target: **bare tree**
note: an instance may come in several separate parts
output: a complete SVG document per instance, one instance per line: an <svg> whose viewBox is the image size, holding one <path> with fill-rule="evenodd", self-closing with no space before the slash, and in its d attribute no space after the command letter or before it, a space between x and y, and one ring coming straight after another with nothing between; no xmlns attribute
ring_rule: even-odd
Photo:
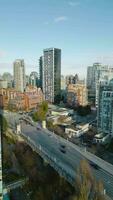
<svg viewBox="0 0 113 200"><path fill-rule="evenodd" d="M103 193L104 189L102 181L96 181L95 177L93 175L90 167L87 161L86 160L82 160L80 163L80 166L78 170L76 179L75 184L76 196L72 198L74 199L72 200L104 200L105 198Z"/></svg>

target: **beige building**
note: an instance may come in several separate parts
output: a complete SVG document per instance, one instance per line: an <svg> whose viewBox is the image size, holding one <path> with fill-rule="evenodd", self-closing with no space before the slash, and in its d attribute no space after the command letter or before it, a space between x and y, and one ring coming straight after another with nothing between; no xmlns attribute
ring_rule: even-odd
<svg viewBox="0 0 113 200"><path fill-rule="evenodd" d="M67 88L67 101L68 105L72 106L76 106L80 105L84 106L87 105L88 101L87 103L87 89L85 85L83 84L69 84Z"/></svg>
<svg viewBox="0 0 113 200"><path fill-rule="evenodd" d="M15 90L20 92L24 92L24 90L26 85L25 70L24 60L20 59L17 59L14 63L14 69L13 67L14 71L14 84Z"/></svg>
<svg viewBox="0 0 113 200"><path fill-rule="evenodd" d="M0 80L0 88L7 88L8 86L8 82L5 80Z"/></svg>

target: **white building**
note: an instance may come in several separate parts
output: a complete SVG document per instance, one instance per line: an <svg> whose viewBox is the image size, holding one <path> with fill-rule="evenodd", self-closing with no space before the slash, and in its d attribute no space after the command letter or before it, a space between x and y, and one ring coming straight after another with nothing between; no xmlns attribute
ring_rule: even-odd
<svg viewBox="0 0 113 200"><path fill-rule="evenodd" d="M13 67L14 73L14 86L17 91L24 92L24 91L26 84L25 69L24 60L22 59L17 59L14 63L14 67L13 65L14 69Z"/></svg>
<svg viewBox="0 0 113 200"><path fill-rule="evenodd" d="M89 130L89 123L85 124L77 125L78 126L74 127L69 126L71 127L66 127L65 130L65 132L68 136L69 137L71 138L72 136L79 137L85 133Z"/></svg>
<svg viewBox="0 0 113 200"><path fill-rule="evenodd" d="M5 90L8 86L8 82L5 80L0 80L0 88L5 88Z"/></svg>

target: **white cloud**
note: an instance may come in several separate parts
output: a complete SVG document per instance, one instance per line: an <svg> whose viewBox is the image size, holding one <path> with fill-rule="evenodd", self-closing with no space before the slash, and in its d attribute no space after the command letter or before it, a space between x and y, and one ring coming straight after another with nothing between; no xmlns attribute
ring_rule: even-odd
<svg viewBox="0 0 113 200"><path fill-rule="evenodd" d="M67 21L69 19L65 16L60 16L54 19L54 21L55 23L65 21Z"/></svg>
<svg viewBox="0 0 113 200"><path fill-rule="evenodd" d="M80 5L80 2L69 1L68 4L73 7L76 6Z"/></svg>

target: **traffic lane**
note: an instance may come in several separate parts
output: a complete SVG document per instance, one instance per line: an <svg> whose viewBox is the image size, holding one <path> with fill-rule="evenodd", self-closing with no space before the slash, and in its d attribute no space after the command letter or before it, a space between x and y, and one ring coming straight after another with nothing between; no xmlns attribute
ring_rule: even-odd
<svg viewBox="0 0 113 200"><path fill-rule="evenodd" d="M62 172L65 168L68 173L69 175L70 173L71 177L75 177L75 172L69 165L69 161L68 163L67 159L64 159L63 155L59 150L58 152L56 148L55 150L55 146L54 144L54 149L52 148L51 150L51 145L50 143L50 148L48 148L48 143L42 143L44 142L41 142L45 140L40 140L40 136L39 138L38 135L41 135L41 133L37 135L37 136L37 138L35 134L36 134L35 130L33 131L32 129L32 135L31 132L29 125L27 128L29 129L27 130L24 126L25 130L23 129L24 134L28 137L33 140L36 145L37 143L41 145L42 149L44 149L50 156L51 157L53 158L53 161L56 157L56 161L59 166L60 164L61 169L62 167ZM46 149L45 147L46 144Z"/></svg>
<svg viewBox="0 0 113 200"><path fill-rule="evenodd" d="M107 186L109 190L110 186L109 188L110 182L112 186L112 178L111 176L110 178L108 173L106 176L106 172L103 171L103 175L102 176L103 178L101 179L106 179L104 181L105 186L106 184L106 188ZM13 124L16 118L18 121L20 116L17 117L17 114L15 114L15 119L14 117L14 113L13 115L12 113L9 118L9 114L8 117L12 123L12 119L13 117ZM100 173L98 176L97 170L93 170L94 172L95 175L96 173L97 180L99 178L100 180ZM107 181L109 180L104 178L107 176L108 178L109 176L110 181ZM71 158L73 154L71 152ZM74 156L73 160L75 158ZM110 191L111 193L111 188ZM45 134L45 133L44 132L44 134ZM95 171L96 171L97 172L95 172ZM11 116L12 115L12 117Z"/></svg>
<svg viewBox="0 0 113 200"><path fill-rule="evenodd" d="M57 148L60 148L60 144L64 144L63 141L59 141L57 137L57 143L56 140L56 136L54 139L54 135L51 137L50 138L48 136L48 135L40 131L39 133L39 131L37 132L35 129L32 129L31 132L35 132L34 133L36 137L39 136L39 139L40 137L42 143L44 142L48 145L49 143L49 149L50 147L50 141L53 148L55 147L55 151L57 146ZM71 161L74 162L76 159L77 157L77 160L81 160L85 158L83 155L78 152L76 152L76 151L71 145L70 147L70 143L69 142L67 146L66 144L66 154L64 154L64 157L67 157L69 155L71 159L72 157ZM50 139L48 141L48 138ZM38 135L37 134L38 132ZM31 137L31 134L30 135ZM74 165L75 167L75 164Z"/></svg>
<svg viewBox="0 0 113 200"><path fill-rule="evenodd" d="M13 113L11 112L9 113L5 113L5 114L11 122L12 124L13 122L13 126L15 124L15 120L18 121L19 121L19 119L21 115L17 113ZM47 129L46 131L47 133L52 135L53 134L49 131ZM57 136L56 137L56 138L59 143L59 140ZM73 155L73 150L71 153L72 157ZM46 134L42 132L39 133L43 133L46 137ZM65 141L61 139L61 142L63 142ZM52 141L53 135L51 138ZM82 156L81 156L82 159L84 157ZM79 153L79 156L77 157L80 157L80 155ZM70 145L70 143L67 144ZM74 155L74 157L73 160L75 157ZM53 138L53 140L54 140L54 139ZM54 141L53 142L54 144ZM73 147L72 146L72 148L73 148Z"/></svg>
<svg viewBox="0 0 113 200"><path fill-rule="evenodd" d="M96 179L96 180L100 181L101 180L102 181L107 194L108 195L112 197L113 197L113 176L109 174L105 171L101 169L97 170L93 168L92 167L92 171Z"/></svg>
<svg viewBox="0 0 113 200"><path fill-rule="evenodd" d="M50 151L54 151L53 150L56 152L57 150L58 154L59 154L59 153L69 161L70 159L70 166L71 164L73 168L75 171L75 166L78 166L78 161L82 160L83 158L83 157L80 153L76 152L75 153L75 148L74 151L66 144L66 153L63 153L59 150L61 149L61 145L63 144L65 145L62 140L61 142L59 139L59 138L54 137L54 135L53 133L51 137L49 136L48 135L48 134L42 132L38 130L38 131L32 127L31 130L32 133L36 135L34 136L39 138L38 140L38 142L40 138L42 144L50 149ZM27 132L26 129L29 127L24 125L25 127L24 126L26 133L27 134L28 134L28 130ZM29 136L33 137L32 136L31 133ZM71 156L69 155L73 155L73 157Z"/></svg>
<svg viewBox="0 0 113 200"><path fill-rule="evenodd" d="M44 136L40 131L40 133L36 133L38 132L34 129L24 125L23 127L22 125L22 131L24 134L35 142L35 146L37 143L41 145L44 150L45 148L46 153L47 152L52 156L56 158L56 159L65 163L65 165L69 166L73 169L75 170L75 163L72 167L72 162L68 161L70 160L70 157L67 157L67 154L63 154L60 150L59 145L57 142L49 140L49 138L45 137ZM78 161L77 164L78 166Z"/></svg>
<svg viewBox="0 0 113 200"><path fill-rule="evenodd" d="M44 140L46 142L42 145L47 145L47 146L46 146L48 150L48 146L49 147L49 151L49 152L53 151L53 154L56 154L56 156L60 156L60 154L63 155L59 152L56 152L56 147L58 143L56 143L54 136L49 138L49 140L46 138L50 137L44 133L40 132L41 133L36 133L38 132L36 130L34 131L33 129L29 132L34 132L35 136L36 137L31 139L36 139L37 134L38 134L39 138L41 137L41 141L40 141L42 144ZM111 186L109 189L109 184L108 180L109 178L111 184L113 181L113 177L111 176L107 173L101 169L101 170L102 171L93 169L93 173L95 176L97 180L98 180L102 179L105 187L107 191L107 193L112 193L113 189ZM75 169L78 165L78 159L74 159L76 158L75 156L75 152L72 152L76 150L74 149L72 150L71 148L67 148L66 153L63 157L65 157L65 159L69 162L65 164L69 164L69 166L71 165ZM79 158L80 155L79 153L79 156L76 156L80 159L79 160L84 159L83 157ZM52 144L52 150L50 147ZM75 163L75 160L77 160L77 163ZM31 136L31 133L30 134L29 136ZM43 136L45 135L45 137L42 137ZM61 158L62 160L62 155ZM78 152L76 153L78 154ZM49 146L48 145L49 144Z"/></svg>

